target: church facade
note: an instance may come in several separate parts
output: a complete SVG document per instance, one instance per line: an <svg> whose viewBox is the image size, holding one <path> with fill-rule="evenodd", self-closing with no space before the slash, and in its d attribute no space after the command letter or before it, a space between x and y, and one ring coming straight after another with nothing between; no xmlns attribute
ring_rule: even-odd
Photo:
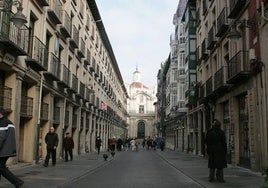
<svg viewBox="0 0 268 188"><path fill-rule="evenodd" d="M141 75L137 68L136 70L133 74L133 82L130 84L126 84L126 88L129 95L129 97L127 103L127 108L129 116L128 115L127 121L129 126L128 127L128 136L132 138L136 138L141 139L148 137L155 137L156 135L156 130L154 121L155 113L155 108L154 104L156 101L156 91L153 87L152 89L142 84L141 79Z"/></svg>

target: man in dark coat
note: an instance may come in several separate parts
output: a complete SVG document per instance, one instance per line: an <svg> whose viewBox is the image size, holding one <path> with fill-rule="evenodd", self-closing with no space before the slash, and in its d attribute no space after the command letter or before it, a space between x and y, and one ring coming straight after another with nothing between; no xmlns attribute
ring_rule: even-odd
<svg viewBox="0 0 268 188"><path fill-rule="evenodd" d="M102 142L101 138L100 137L99 135L96 139L96 144L95 142L98 154L100 153L100 149Z"/></svg>
<svg viewBox="0 0 268 188"><path fill-rule="evenodd" d="M209 157L208 162L208 168L210 169L209 176L209 181L211 182L215 181L215 169L217 169L216 176L217 180L220 182L225 182L223 172L223 168L227 168L227 156L226 158L227 151L227 147L225 135L224 131L220 129L221 124L220 123L217 119L214 119L213 123L213 127L209 130L208 131L206 137L207 153Z"/></svg>
<svg viewBox="0 0 268 188"><path fill-rule="evenodd" d="M63 141L63 146L65 153L65 160L67 163L68 159L68 155L70 155L70 159L72 162L73 158L73 153L74 143L73 139L70 134L71 133L67 132L65 137Z"/></svg>
<svg viewBox="0 0 268 188"><path fill-rule="evenodd" d="M24 182L13 174L6 166L6 163L9 157L13 157L16 156L16 148L15 131L15 127L11 121L7 118L5 116L5 111L1 107L0 112L0 174L13 184L14 184L16 188L21 188Z"/></svg>
<svg viewBox="0 0 268 188"><path fill-rule="evenodd" d="M54 127L50 127L50 131L46 134L45 138L45 142L47 145L47 153L45 161L44 166L47 167L49 162L50 156L51 154L52 156L52 165L55 166L56 164L56 149L58 145L58 141L59 141L57 133L55 133L55 131Z"/></svg>

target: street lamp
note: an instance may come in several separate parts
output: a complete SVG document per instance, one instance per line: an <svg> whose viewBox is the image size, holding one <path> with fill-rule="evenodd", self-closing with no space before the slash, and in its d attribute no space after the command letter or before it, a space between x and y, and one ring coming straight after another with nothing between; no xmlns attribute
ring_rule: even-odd
<svg viewBox="0 0 268 188"><path fill-rule="evenodd" d="M17 8L17 12L12 16L10 20L12 21L17 28L21 28L26 22L27 24L27 21L26 16L22 13L23 7L22 9L22 5L20 1L12 1L8 2L5 0L0 0L0 11L8 12L11 11L12 5L18 6Z"/></svg>
<svg viewBox="0 0 268 188"><path fill-rule="evenodd" d="M256 31L256 22L254 18L249 19L237 20L236 20L232 23L231 28L231 29L226 37L232 41L236 41L240 38L242 37L242 36L238 30L237 29L237 25L240 24L242 28L243 27L246 27L250 29L254 32Z"/></svg>

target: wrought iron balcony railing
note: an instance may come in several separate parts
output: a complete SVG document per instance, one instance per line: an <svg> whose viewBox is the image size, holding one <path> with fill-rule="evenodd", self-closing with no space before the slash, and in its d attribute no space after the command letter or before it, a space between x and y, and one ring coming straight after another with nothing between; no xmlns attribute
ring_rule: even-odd
<svg viewBox="0 0 268 188"><path fill-rule="evenodd" d="M23 25L20 29L15 26L10 20L11 20L11 12L1 11L0 22L0 46L1 46L9 53L15 56L23 55L27 55L28 51L29 29L26 25Z"/></svg>
<svg viewBox="0 0 268 188"><path fill-rule="evenodd" d="M63 64L61 64L61 70L60 81L57 83L63 86L64 87L70 87L70 81L71 71Z"/></svg>
<svg viewBox="0 0 268 188"><path fill-rule="evenodd" d="M61 24L62 16L61 14L62 10L62 5L60 0L50 0L50 2L49 7L47 11L48 11L48 15L51 21L55 24Z"/></svg>
<svg viewBox="0 0 268 188"><path fill-rule="evenodd" d="M49 77L55 80L58 81L60 80L60 73L61 75L60 68L61 68L60 65L60 61L59 59L54 53L50 52L49 58L48 71L44 73L49 76L51 76Z"/></svg>
<svg viewBox="0 0 268 188"><path fill-rule="evenodd" d="M234 84L243 81L244 79L248 79L251 75L251 72L249 64L249 52L247 51L240 51L235 55L227 62L228 64L228 79L227 83Z"/></svg>
<svg viewBox="0 0 268 188"><path fill-rule="evenodd" d="M79 33L76 27L73 25L72 28L72 33L71 37L69 41L70 44L73 49L78 48L79 42Z"/></svg>
<svg viewBox="0 0 268 188"><path fill-rule="evenodd" d="M64 37L69 38L67 37L71 37L71 19L67 12L66 11L62 11L62 22L63 22L61 26L60 25L60 30Z"/></svg>
<svg viewBox="0 0 268 188"><path fill-rule="evenodd" d="M38 37L34 36L30 38L29 55L27 59L26 57L26 62L28 66L29 66L35 70L40 71L47 71L48 67L48 50L46 46Z"/></svg>
<svg viewBox="0 0 268 188"><path fill-rule="evenodd" d="M216 36L218 37L222 37L223 35L228 29L229 28L227 16L227 7L224 7L220 14L219 15L217 19L217 31Z"/></svg>
<svg viewBox="0 0 268 188"><path fill-rule="evenodd" d="M229 4L230 8L230 13L228 17L232 19L235 19L238 15L242 9L243 9L247 2L247 0L231 0L229 1L230 5Z"/></svg>

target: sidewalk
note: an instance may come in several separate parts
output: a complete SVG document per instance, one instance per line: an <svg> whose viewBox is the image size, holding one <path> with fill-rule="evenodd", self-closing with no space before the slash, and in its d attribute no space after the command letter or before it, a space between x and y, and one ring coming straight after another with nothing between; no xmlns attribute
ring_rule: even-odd
<svg viewBox="0 0 268 188"><path fill-rule="evenodd" d="M247 188L259 188L264 187L264 177L262 177L261 173L255 172L248 169L236 166L228 165L228 168L224 169L224 175L226 182L222 183L215 182L211 183L208 180L208 176L209 170L207 166L207 159L200 156L188 154L176 151L172 151L167 149L163 152L157 150L157 154L164 160L178 170L191 178L203 187L210 188L216 188L214 187L221 188L232 187L236 188L240 187Z"/></svg>
<svg viewBox="0 0 268 188"><path fill-rule="evenodd" d="M62 159L63 160L57 160L56 166L51 166L51 161L49 167L45 167L41 164L33 165L28 165L30 164L25 165L21 164L10 167L11 171L16 175L25 181L23 188L57 188L61 185L71 182L84 175L97 169L98 168L103 166L107 164L113 159L110 155L106 162L103 158L103 152L98 155L95 153L90 153L88 154L83 154L78 156L74 156L74 160L66 162ZM0 188L13 188L15 187L3 177L0 181Z"/></svg>

